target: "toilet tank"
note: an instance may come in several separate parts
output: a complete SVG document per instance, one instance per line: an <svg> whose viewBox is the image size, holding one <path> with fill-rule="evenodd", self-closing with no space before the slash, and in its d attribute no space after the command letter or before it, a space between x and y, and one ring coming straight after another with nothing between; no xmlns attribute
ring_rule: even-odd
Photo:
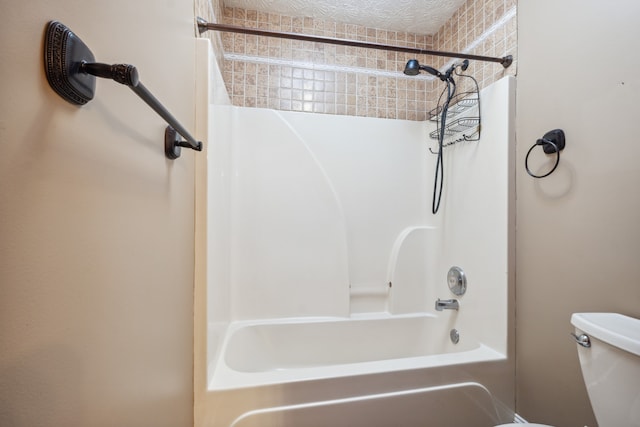
<svg viewBox="0 0 640 427"><path fill-rule="evenodd" d="M588 337L591 347L578 345L578 354L584 380L596 419L600 427L640 427L640 320L615 313L574 313L571 318L571 322L575 328L575 334L579 339L583 334Z"/></svg>

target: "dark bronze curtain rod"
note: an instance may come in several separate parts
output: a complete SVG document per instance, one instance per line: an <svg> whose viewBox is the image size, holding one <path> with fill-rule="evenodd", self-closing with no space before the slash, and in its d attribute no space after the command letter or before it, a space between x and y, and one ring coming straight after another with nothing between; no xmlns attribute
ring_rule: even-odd
<svg viewBox="0 0 640 427"><path fill-rule="evenodd" d="M203 18L198 18L197 23L200 33L210 30L247 34L261 36L281 38L339 45L382 50L416 54L419 55L428 55L467 59L473 60L499 63L505 68L509 67L513 62L513 58L510 54L502 58L450 52L437 51L376 43L365 42L320 36L311 36L297 33L285 32L279 32L267 30L256 29L224 24L208 23Z"/></svg>

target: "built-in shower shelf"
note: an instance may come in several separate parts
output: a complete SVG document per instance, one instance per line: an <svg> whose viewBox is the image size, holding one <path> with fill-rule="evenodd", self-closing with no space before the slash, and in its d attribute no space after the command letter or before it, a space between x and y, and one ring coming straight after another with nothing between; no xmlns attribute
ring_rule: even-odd
<svg viewBox="0 0 640 427"><path fill-rule="evenodd" d="M466 117L453 120L448 122L444 130L444 137L452 137L461 134L469 138L479 132L480 117ZM429 135L431 139L438 140L439 138L439 130L434 130Z"/></svg>
<svg viewBox="0 0 640 427"><path fill-rule="evenodd" d="M479 99L478 92L472 91L474 92L463 92L457 95L451 100L450 105L447 111L447 119L454 118L471 109L477 106ZM430 121L439 121L442 110L442 106L439 106L428 113Z"/></svg>

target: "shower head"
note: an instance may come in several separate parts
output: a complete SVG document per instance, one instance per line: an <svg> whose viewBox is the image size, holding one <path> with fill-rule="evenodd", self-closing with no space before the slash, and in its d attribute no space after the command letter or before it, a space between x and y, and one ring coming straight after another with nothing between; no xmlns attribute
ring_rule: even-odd
<svg viewBox="0 0 640 427"><path fill-rule="evenodd" d="M419 64L418 60L414 59L410 59L407 63L404 70L404 74L410 76L414 76L419 74L421 69L423 70L443 80L444 80L443 75L439 71L432 67L428 66L424 66Z"/></svg>
<svg viewBox="0 0 640 427"><path fill-rule="evenodd" d="M404 74L409 76L413 76L418 75L420 71L420 67L419 63L416 59L412 59L407 62L407 63L404 70Z"/></svg>

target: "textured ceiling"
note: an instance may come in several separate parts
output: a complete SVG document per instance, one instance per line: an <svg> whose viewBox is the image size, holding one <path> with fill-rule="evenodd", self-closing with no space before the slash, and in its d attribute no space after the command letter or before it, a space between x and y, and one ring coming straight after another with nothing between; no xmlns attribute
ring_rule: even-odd
<svg viewBox="0 0 640 427"><path fill-rule="evenodd" d="M466 0L357 0L353 1L337 0L224 0L225 6L276 13L292 16L299 16L310 17L394 31L404 31L421 34L434 34Z"/></svg>

